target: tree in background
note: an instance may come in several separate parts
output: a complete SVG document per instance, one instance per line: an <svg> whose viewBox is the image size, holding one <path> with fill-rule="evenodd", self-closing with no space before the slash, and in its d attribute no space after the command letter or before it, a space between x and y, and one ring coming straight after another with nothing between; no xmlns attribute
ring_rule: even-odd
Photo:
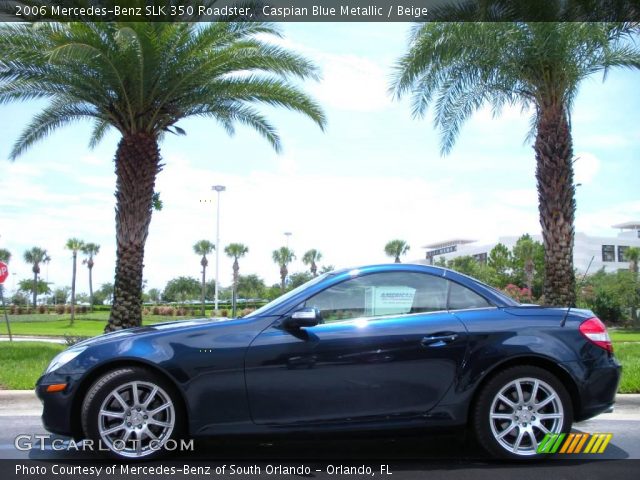
<svg viewBox="0 0 640 480"><path fill-rule="evenodd" d="M113 303L114 285L111 283L104 283L95 293L94 291L95 300L97 304L103 304L106 302L109 304Z"/></svg>
<svg viewBox="0 0 640 480"><path fill-rule="evenodd" d="M75 320L76 287L77 259L77 255L80 250L84 247L84 242L76 238L72 238L67 240L67 241L64 247L72 252L72 271L71 294L71 309L70 324L73 325Z"/></svg>
<svg viewBox="0 0 640 480"><path fill-rule="evenodd" d="M524 284L532 293L535 298L540 297L543 293L545 261L544 247L541 242L534 241L530 235L526 234L518 239L512 251L513 263L513 283L520 285ZM545 303L547 302L545 295Z"/></svg>
<svg viewBox="0 0 640 480"><path fill-rule="evenodd" d="M215 245L211 242L207 240L199 240L193 247L194 253L201 256L201 260L200 262L202 269L201 273L202 277L201 286L201 314L204 318L205 314L205 305L206 283L206 269L208 265L208 261L206 256L212 253L215 249Z"/></svg>
<svg viewBox="0 0 640 480"><path fill-rule="evenodd" d="M240 298L253 299L263 299L266 286L263 279L254 274L249 275L239 275L237 282L237 293Z"/></svg>
<svg viewBox="0 0 640 480"><path fill-rule="evenodd" d="M180 276L182 277L175 278L169 281L165 287L162 296L163 300L169 302L185 302L188 300L196 299L201 288L201 284L195 278Z"/></svg>
<svg viewBox="0 0 640 480"><path fill-rule="evenodd" d="M2 248L0 248L0 261L2 261L6 263L9 263L11 258L11 253L9 250Z"/></svg>
<svg viewBox="0 0 640 480"><path fill-rule="evenodd" d="M144 252L153 209L156 178L162 167L159 143L167 133L184 134L177 122L195 116L216 120L229 133L233 133L235 124L240 123L256 130L279 152L281 145L277 131L253 105L259 104L288 109L301 113L323 128L326 122L321 108L299 88L299 79L318 78L318 70L309 60L267 40L281 35L277 24L256 22L88 22L7 24L0 26L0 61L2 65L0 104L16 101L45 100L50 101L18 138L10 154L12 160L58 128L79 120L89 120L94 123L89 145L96 146L111 127L121 135L115 155L116 189L116 256L114 299L105 332L140 325Z"/></svg>
<svg viewBox="0 0 640 480"><path fill-rule="evenodd" d="M92 272L94 265L94 257L98 254L100 249L100 245L93 243L89 242L84 244L82 248L82 252L86 257L82 263L87 265L88 270L89 274L89 297L90 309L93 310L94 301L94 297L92 279Z"/></svg>
<svg viewBox="0 0 640 480"><path fill-rule="evenodd" d="M33 285L32 296L32 303L34 307L37 305L37 297L40 283L39 282L40 266L42 263L46 263L50 261L50 257L45 249L38 247L33 247L25 252L23 258L25 262L32 265L32 271L34 275L32 285Z"/></svg>
<svg viewBox="0 0 640 480"><path fill-rule="evenodd" d="M281 293L285 293L286 284L286 280L288 273L288 265L296 258L294 252L287 247L281 247L281 248L272 252L272 258L274 262L279 266L280 270L281 283L280 285Z"/></svg>
<svg viewBox="0 0 640 480"><path fill-rule="evenodd" d="M304 253L302 260L304 264L310 266L310 271L313 277L317 276L317 264L322 258L322 253L315 249L311 249Z"/></svg>
<svg viewBox="0 0 640 480"><path fill-rule="evenodd" d="M322 266L319 273L322 274L331 272L335 270L335 266L333 265L324 265L326 266Z"/></svg>
<svg viewBox="0 0 640 480"><path fill-rule="evenodd" d="M639 288L638 281L638 264L640 257L640 248L636 247L628 247L625 252L625 257L628 262L629 260L629 269L632 274L634 280L636 284L636 288ZM636 298L636 302L631 305L631 318L633 322L636 327L640 327L638 319L638 296L640 296L640 291Z"/></svg>
<svg viewBox="0 0 640 480"><path fill-rule="evenodd" d="M612 323L620 323L624 321L629 307L633 308L640 304L640 286L637 278L632 271L622 270L614 272L606 272L602 269L596 273L585 278L584 284L577 293L580 306L591 309L602 320Z"/></svg>
<svg viewBox="0 0 640 480"><path fill-rule="evenodd" d="M310 272L303 271L305 272L298 272L294 273L289 276L289 282L286 290L292 290L300 286L314 278Z"/></svg>
<svg viewBox="0 0 640 480"><path fill-rule="evenodd" d="M233 266L233 275L232 298L232 316L236 317L237 301L237 287L239 272L239 266L238 259L245 256L249 251L248 247L240 243L231 243L225 247L225 252L227 256L234 259Z"/></svg>
<svg viewBox="0 0 640 480"><path fill-rule="evenodd" d="M38 279L36 284L34 279L24 279L18 282L18 289L23 292L28 292L33 294L34 290L39 295L48 294L52 292L48 283L42 280ZM37 285L37 288L34 288L34 285ZM33 304L34 307L37 304Z"/></svg>
<svg viewBox="0 0 640 480"><path fill-rule="evenodd" d="M70 291L70 287L61 287L53 290L52 295L52 300L55 305L65 305L69 297Z"/></svg>
<svg viewBox="0 0 640 480"><path fill-rule="evenodd" d="M160 290L156 288L151 288L148 292L148 296L150 301L155 304L159 304L161 297L162 294Z"/></svg>
<svg viewBox="0 0 640 480"><path fill-rule="evenodd" d="M394 86L396 98L412 95L414 116L423 117L432 103L435 116L434 123L442 132L442 154L450 152L464 122L475 112L489 104L498 115L504 105L519 105L533 110L531 136L535 138L536 177L539 200L539 212L545 255L544 297L550 305L575 305L575 278L573 264L575 193L573 167L573 151L570 116L573 102L584 79L598 72L604 72L613 67L640 67L640 52L632 36L639 29L638 24L629 23L577 22L548 22L426 22L415 26L409 42L408 52L397 62ZM549 11L546 18L553 18L553 12Z"/></svg>
<svg viewBox="0 0 640 480"><path fill-rule="evenodd" d="M495 272L494 285L499 288L504 288L507 284L511 283L511 274L513 266L513 258L509 249L501 243L499 243L491 249L487 258L487 265Z"/></svg>
<svg viewBox="0 0 640 480"><path fill-rule="evenodd" d="M472 256L460 256L452 259L447 262L447 267L458 272L475 278L485 283L495 285L495 273L493 269L487 265L479 262L477 259Z"/></svg>
<svg viewBox="0 0 640 480"><path fill-rule="evenodd" d="M404 240L396 239L391 241L390 241L385 245L384 250L386 255L393 258L395 263L401 263L400 256L405 255L409 251L410 247Z"/></svg>

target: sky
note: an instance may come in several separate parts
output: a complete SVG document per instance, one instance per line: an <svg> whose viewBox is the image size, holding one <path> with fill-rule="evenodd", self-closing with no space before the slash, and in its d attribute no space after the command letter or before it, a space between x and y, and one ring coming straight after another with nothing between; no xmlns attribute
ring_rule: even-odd
<svg viewBox="0 0 640 480"><path fill-rule="evenodd" d="M146 246L144 276L148 288L163 288L169 279L180 276L200 277L200 264L192 245L202 238L215 242L217 199L210 186L220 184L228 188L220 197L220 245L241 241L250 251L240 262L241 274L257 274L271 285L279 280L279 269L271 260L272 251L289 242L297 257L288 271L305 271L301 258L312 247L324 254L320 264L341 267L388 262L383 246L395 237L406 240L411 248L405 260L424 259L423 245L457 236L490 243L500 236L539 233L533 148L525 140L529 125L529 113L513 107L494 119L488 107L478 112L464 126L451 154L441 157L439 138L430 117L413 120L409 101L394 101L388 93L393 64L406 48L409 23L302 23L281 25L285 36L280 42L313 60L321 68L322 80L305 82L304 87L324 108L329 123L325 132L299 114L262 107L281 135L284 151L277 155L260 135L240 125L232 138L212 121L191 118L178 124L188 132L186 137L167 136L160 147L165 166L155 183L165 207L154 213ZM44 102L0 105L0 246L14 253L6 286L11 293L19 281L32 275L30 267L22 261L24 251L36 245L47 249L52 261L42 269L42 278L58 287L71 285L71 253L63 248L68 238L75 237L102 245L94 266L94 287L113 280L115 261L114 176L113 158L119 135L112 131L95 150L88 149L89 125L80 123L57 131L12 163L7 157L14 142ZM640 219L640 199L637 186L640 167L640 71L611 71L604 84L600 75L583 82L572 116L577 192L576 230L593 235L614 236L613 224ZM220 283L230 285L233 261L220 252ZM77 291L88 292L87 268L79 264ZM214 277L215 256L210 257L208 276Z"/></svg>

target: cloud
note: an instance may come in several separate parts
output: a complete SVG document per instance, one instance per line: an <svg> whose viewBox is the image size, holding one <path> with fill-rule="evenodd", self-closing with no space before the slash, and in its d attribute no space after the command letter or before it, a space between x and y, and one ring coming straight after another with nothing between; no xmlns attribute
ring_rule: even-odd
<svg viewBox="0 0 640 480"><path fill-rule="evenodd" d="M377 63L368 59L354 55L338 55L320 54L318 58L322 72L322 79L318 84L309 84L309 89L321 104L329 106L336 109L360 112L369 112L378 111L389 107L392 103L391 99L387 92L388 88L387 70Z"/></svg>
<svg viewBox="0 0 640 480"><path fill-rule="evenodd" d="M584 185L590 184L594 179L600 170L600 165L601 163L597 156L588 152L580 152L575 154L574 173L574 179L575 183L580 183Z"/></svg>

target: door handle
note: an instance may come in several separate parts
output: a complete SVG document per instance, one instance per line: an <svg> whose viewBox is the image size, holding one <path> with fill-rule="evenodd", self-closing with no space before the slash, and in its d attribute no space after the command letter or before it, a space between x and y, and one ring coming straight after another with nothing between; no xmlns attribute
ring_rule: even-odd
<svg viewBox="0 0 640 480"><path fill-rule="evenodd" d="M425 347L436 347L443 346L454 341L458 338L458 334L452 333L453 334L435 335L429 335L424 337L421 341L421 345Z"/></svg>

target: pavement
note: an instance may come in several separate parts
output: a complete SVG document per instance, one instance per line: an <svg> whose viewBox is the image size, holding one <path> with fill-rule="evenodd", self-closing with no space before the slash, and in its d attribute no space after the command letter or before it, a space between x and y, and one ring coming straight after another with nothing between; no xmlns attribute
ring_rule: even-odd
<svg viewBox="0 0 640 480"><path fill-rule="evenodd" d="M469 432L452 431L356 436L343 435L292 437L230 437L196 440L194 450L169 456L158 463L143 463L137 465L175 467L178 473L152 475L157 480L175 480L177 475L187 475L186 468L212 469L208 474L188 475L190 479L218 477L222 479L230 477L252 480L299 480L303 477L313 480L353 480L372 476L387 477L392 474L391 480L499 480L503 479L538 480L542 477L565 480L618 479L637 478L640 455L640 395L618 395L615 411L574 425L574 432L593 433L613 433L613 438L603 454L554 455L531 462L500 462L488 457ZM92 465L110 465L99 452L78 451L73 448L55 449L35 443L30 448L17 449L16 442L18 437L29 435L32 440L46 433L40 419L42 406L32 390L0 390L0 478L10 480L77 480L77 473L57 474L53 468L81 468ZM309 469L305 472L293 474L271 474L269 468L283 468L287 466ZM337 470L351 467L371 468L372 474L344 474ZM134 475L128 471L104 476L104 480L132 480ZM19 468L29 469L48 468L44 476L39 469L32 474L18 472ZM229 467L235 467L240 474L229 475ZM221 475L216 472L225 468L226 472Z"/></svg>
<svg viewBox="0 0 640 480"><path fill-rule="evenodd" d="M54 336L50 337L42 336L34 336L12 335L11 340L8 335L0 335L0 342L5 341L30 342L36 341L39 342L55 343L60 344L66 344L66 341L64 337Z"/></svg>

